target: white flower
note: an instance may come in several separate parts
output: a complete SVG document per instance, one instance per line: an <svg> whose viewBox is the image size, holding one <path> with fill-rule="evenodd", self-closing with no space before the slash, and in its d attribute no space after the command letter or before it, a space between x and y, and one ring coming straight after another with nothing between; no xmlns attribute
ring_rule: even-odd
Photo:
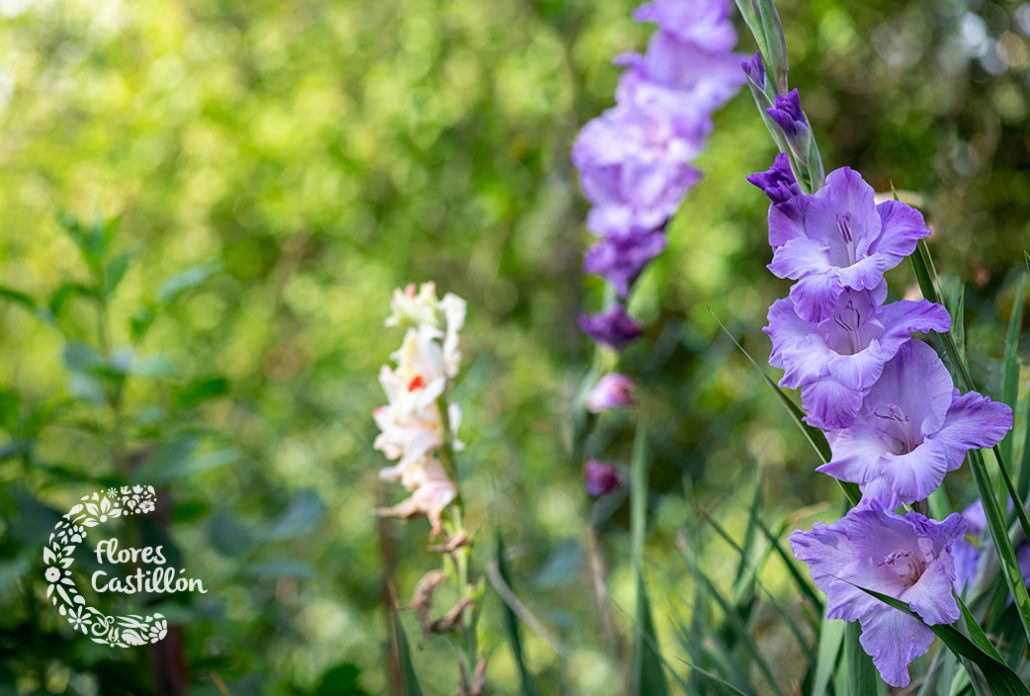
<svg viewBox="0 0 1030 696"><path fill-rule="evenodd" d="M92 619L88 614L88 612L84 612L83 607L79 606L73 610L69 610L67 618L73 629L80 631L84 634L88 632L87 626L92 623Z"/></svg>
<svg viewBox="0 0 1030 696"><path fill-rule="evenodd" d="M408 284L403 290L395 289L391 302L391 314L385 322L386 326L414 326L427 325L440 329L439 302L436 295L436 287L434 282L427 282L420 286L417 293L415 283Z"/></svg>
<svg viewBox="0 0 1030 696"><path fill-rule="evenodd" d="M434 533L439 532L441 511L457 496L457 489L435 455L450 440L450 449L460 450L462 444L454 438L462 416L459 407L446 401L451 379L457 374L461 357L458 334L464 323L467 303L459 297L449 293L441 300L437 300L435 284L425 283L416 294L415 285L410 285L403 291L395 291L387 325L408 326L401 348L390 356L396 365L383 367L378 377L389 402L372 413L380 432L373 445L397 464L380 471L380 479L399 482L411 492L411 497L396 506L378 511L382 514L406 517L424 513L433 524Z"/></svg>
<svg viewBox="0 0 1030 696"><path fill-rule="evenodd" d="M434 537L442 530L441 512L458 496L455 484L451 481L440 462L431 456L427 456L410 469L407 487L412 492L411 496L398 504L388 508L380 508L375 511L379 515L405 518L420 514L425 514L431 524Z"/></svg>

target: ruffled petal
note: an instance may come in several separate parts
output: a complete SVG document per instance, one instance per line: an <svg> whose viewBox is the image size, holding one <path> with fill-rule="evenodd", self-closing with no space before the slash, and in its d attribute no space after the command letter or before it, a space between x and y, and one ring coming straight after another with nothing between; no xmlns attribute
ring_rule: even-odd
<svg viewBox="0 0 1030 696"><path fill-rule="evenodd" d="M898 201L887 201L875 206L881 221L882 230L879 238L871 250L889 260L889 267L894 267L904 258L913 253L919 240L929 235L930 231L926 226L922 215L918 210Z"/></svg>
<svg viewBox="0 0 1030 696"><path fill-rule="evenodd" d="M852 388L829 376L826 376L803 386L801 391L802 403L807 414L804 420L810 425L823 429L836 429L847 428L853 424L862 404L862 392Z"/></svg>
<svg viewBox="0 0 1030 696"><path fill-rule="evenodd" d="M782 278L797 279L827 271L830 267L824 248L819 243L803 238L794 238L774 250L773 260L768 266L769 270L778 277Z"/></svg>
<svg viewBox="0 0 1030 696"><path fill-rule="evenodd" d="M873 662L884 681L895 687L905 687L910 683L909 664L918 657L927 653L934 638L933 632L918 620L900 611L882 604L884 610L871 613L861 620L862 629L860 641L864 651L872 657Z"/></svg>
<svg viewBox="0 0 1030 696"><path fill-rule="evenodd" d="M806 276L800 280L791 288L789 296L793 300L796 311L801 318L817 323L831 316L844 289L834 271Z"/></svg>
<svg viewBox="0 0 1030 696"><path fill-rule="evenodd" d="M938 432L931 437L943 446L951 469L959 468L969 449L990 447L1001 441L1013 425L1013 416L1011 408L1003 403L996 402L975 392L959 395L956 389L952 403L947 412L944 424Z"/></svg>

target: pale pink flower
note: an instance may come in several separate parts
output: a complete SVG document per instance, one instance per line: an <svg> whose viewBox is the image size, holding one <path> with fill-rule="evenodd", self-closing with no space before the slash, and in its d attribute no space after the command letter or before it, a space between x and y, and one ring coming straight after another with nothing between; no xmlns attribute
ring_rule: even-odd
<svg viewBox="0 0 1030 696"><path fill-rule="evenodd" d="M613 408L628 406L635 403L632 394L636 387L634 380L620 373L611 373L603 376L591 390L586 399L586 409L594 414Z"/></svg>

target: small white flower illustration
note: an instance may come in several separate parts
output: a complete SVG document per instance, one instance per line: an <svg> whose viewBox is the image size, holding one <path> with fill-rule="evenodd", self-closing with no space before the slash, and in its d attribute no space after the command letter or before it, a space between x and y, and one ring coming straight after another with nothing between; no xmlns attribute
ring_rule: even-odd
<svg viewBox="0 0 1030 696"><path fill-rule="evenodd" d="M141 513L149 513L155 511L155 505L153 501L149 500L145 500L140 504L139 508Z"/></svg>
<svg viewBox="0 0 1030 696"><path fill-rule="evenodd" d="M88 613L84 611L82 606L80 606L75 609L68 612L68 620L74 629L80 631L84 634L88 633L88 625L92 623L92 620Z"/></svg>
<svg viewBox="0 0 1030 696"><path fill-rule="evenodd" d="M58 567L51 566L46 569L45 574L45 578L47 582L52 584L58 582L61 577L61 571Z"/></svg>

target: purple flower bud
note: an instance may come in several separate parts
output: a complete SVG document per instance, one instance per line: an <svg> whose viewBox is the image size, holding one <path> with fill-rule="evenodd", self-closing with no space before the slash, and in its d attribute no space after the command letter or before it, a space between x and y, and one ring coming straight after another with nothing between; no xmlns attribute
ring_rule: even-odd
<svg viewBox="0 0 1030 696"><path fill-rule="evenodd" d="M585 487L588 495L595 498L614 492L624 485L624 479L622 473L612 464L597 460L588 460L584 467Z"/></svg>
<svg viewBox="0 0 1030 696"><path fill-rule="evenodd" d="M791 139L806 137L809 127L805 116L801 108L798 90L794 89L784 95L777 95L774 100L774 107L767 109L767 114L781 129L786 136Z"/></svg>
<svg viewBox="0 0 1030 696"><path fill-rule="evenodd" d="M667 239L661 230L654 231L614 235L608 235L596 243L585 255L584 270L589 273L600 275L612 283L620 297L626 297L632 285L649 262L664 250Z"/></svg>
<svg viewBox="0 0 1030 696"><path fill-rule="evenodd" d="M622 305L617 304L606 312L590 315L581 315L579 322L580 328L593 339L616 350L620 349L640 336L643 332L642 327L630 317Z"/></svg>
<svg viewBox="0 0 1030 696"><path fill-rule="evenodd" d="M593 413L599 413L608 409L633 405L635 402L631 395L636 386L635 381L620 373L611 373L602 377L588 394L586 401L586 409Z"/></svg>
<svg viewBox="0 0 1030 696"><path fill-rule="evenodd" d="M742 68L746 76L761 90L765 91L765 69L759 52L756 52L751 59L742 63Z"/></svg>
<svg viewBox="0 0 1030 696"><path fill-rule="evenodd" d="M781 205L801 195L801 190L792 171L788 155L782 152L777 155L771 168L764 172L758 172L747 177L747 181L763 191L773 204Z"/></svg>

